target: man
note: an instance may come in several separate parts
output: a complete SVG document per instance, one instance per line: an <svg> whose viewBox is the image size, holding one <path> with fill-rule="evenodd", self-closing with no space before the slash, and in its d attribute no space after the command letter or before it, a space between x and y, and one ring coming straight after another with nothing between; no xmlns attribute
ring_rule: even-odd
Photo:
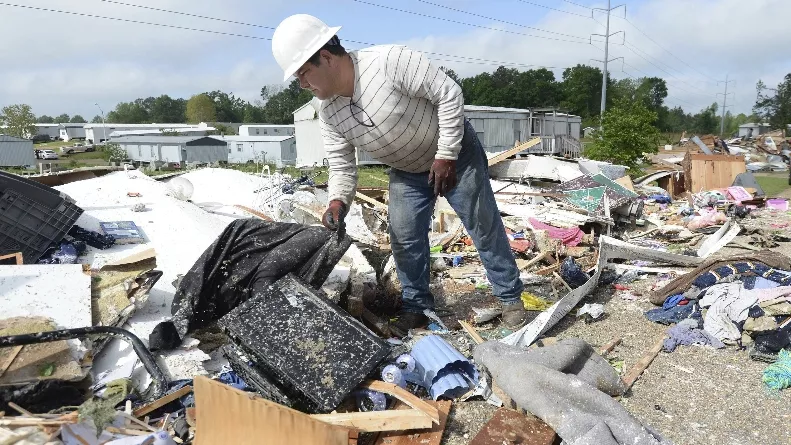
<svg viewBox="0 0 791 445"><path fill-rule="evenodd" d="M284 72L284 80L296 75L302 88L310 90L321 101L319 120L330 171L328 191L330 201L322 221L327 228L337 230L353 200L357 183L355 148L366 151L373 158L391 167L389 191L389 229L398 278L402 286L402 307L392 328L397 335L404 335L412 328L425 327L429 322L423 311L434 307L434 296L429 292L430 272L429 232L436 196L444 196L459 216L478 249L494 293L502 303L504 324L513 330L523 325L527 316L520 299L523 288L488 178L487 158L473 127L464 119L462 88L421 54L401 46L379 46L347 53L336 34L340 27L331 28L315 17L301 14L288 17L276 28L272 41L274 56Z"/></svg>

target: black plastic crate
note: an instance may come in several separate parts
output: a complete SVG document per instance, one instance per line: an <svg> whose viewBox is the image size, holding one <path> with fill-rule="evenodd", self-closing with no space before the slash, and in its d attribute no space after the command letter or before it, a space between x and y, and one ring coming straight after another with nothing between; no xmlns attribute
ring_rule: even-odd
<svg viewBox="0 0 791 445"><path fill-rule="evenodd" d="M287 275L236 308L219 320L219 324L237 346L254 363L258 374L278 387L279 391L293 401L309 404L307 410L313 412L329 412L338 406L342 400L362 382L373 369L389 355L389 345L370 331L367 327L327 299L322 292L313 288L294 275Z"/></svg>
<svg viewBox="0 0 791 445"><path fill-rule="evenodd" d="M18 176L0 172L0 254L22 252L25 264L35 264L52 244L61 241L83 212L69 196L50 187Z"/></svg>

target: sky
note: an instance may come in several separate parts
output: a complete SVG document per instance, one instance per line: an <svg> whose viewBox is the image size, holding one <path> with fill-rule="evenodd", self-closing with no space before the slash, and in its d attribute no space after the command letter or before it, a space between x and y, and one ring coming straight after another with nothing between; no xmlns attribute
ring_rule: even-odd
<svg viewBox="0 0 791 445"><path fill-rule="evenodd" d="M550 67L560 81L563 69L579 64L602 66L607 13L594 8L607 8L606 1L568 0L95 0L0 0L0 106L27 102L36 115L80 114L90 120L102 108L106 114L119 102L163 94L186 98L204 91L221 90L252 101L258 98L262 86L282 83L282 73L272 55L270 37L280 21L291 14L305 13L317 16L331 26L344 26L339 35L347 48L358 49L373 44L404 44L427 53L436 63L453 69L462 77L495 70L501 63L520 69ZM750 113L756 97L755 84L760 79L774 88L791 69L791 54L786 46L791 39L791 26L777 17L791 17L791 0L623 0L610 16L609 71L614 78L653 76L665 78L670 86L666 103L694 113L716 101L721 104L728 76L727 107L734 113ZM176 11L183 14L147 9L138 6ZM168 28L139 21L190 29Z"/></svg>

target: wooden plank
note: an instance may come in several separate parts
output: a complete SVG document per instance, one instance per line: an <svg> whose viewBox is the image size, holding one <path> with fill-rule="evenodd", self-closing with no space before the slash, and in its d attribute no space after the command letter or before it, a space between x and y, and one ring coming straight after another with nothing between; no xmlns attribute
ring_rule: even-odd
<svg viewBox="0 0 791 445"><path fill-rule="evenodd" d="M16 358L25 346L23 345L14 346L9 355L6 359L5 362L0 365L0 377L2 377L7 370L13 363Z"/></svg>
<svg viewBox="0 0 791 445"><path fill-rule="evenodd" d="M234 207L238 208L245 211L266 221L273 221L273 219L263 213L242 205L235 205Z"/></svg>
<svg viewBox="0 0 791 445"><path fill-rule="evenodd" d="M445 401L433 402L432 400L431 404L435 406L440 414L440 423L433 426L430 430L404 432L406 431L386 432L379 433L373 445L440 445L444 431L446 427L448 415L452 405L452 401ZM406 409L406 405L400 404L394 409L401 410Z"/></svg>
<svg viewBox="0 0 791 445"><path fill-rule="evenodd" d="M134 436L142 436L149 435L152 433L146 430L146 431L142 430L125 428L108 427L104 429L108 432L115 434L120 434Z"/></svg>
<svg viewBox="0 0 791 445"><path fill-rule="evenodd" d="M440 423L440 418L438 409L405 389L393 384L381 381L367 381L360 385L368 389L384 393L392 396L411 407L422 412L436 424Z"/></svg>
<svg viewBox="0 0 791 445"><path fill-rule="evenodd" d="M34 418L38 416L25 409L13 402L7 402L8 406L25 416L32 417Z"/></svg>
<svg viewBox="0 0 791 445"><path fill-rule="evenodd" d="M524 270L534 265L547 258L550 254L548 251L545 251L528 261L522 264L518 264L518 268L521 270ZM519 261L516 262L519 263Z"/></svg>
<svg viewBox="0 0 791 445"><path fill-rule="evenodd" d="M433 424L432 420L421 411L414 409L406 410L393 410L366 412L359 412L310 415L311 418L333 425L356 429L365 432L394 431L424 429L431 428Z"/></svg>
<svg viewBox="0 0 791 445"><path fill-rule="evenodd" d="M625 392L628 391L640 376L648 367L660 352L662 348L665 337L661 337L652 347L635 365L624 377L624 381L626 388Z"/></svg>
<svg viewBox="0 0 791 445"><path fill-rule="evenodd" d="M569 292L573 291L573 289L556 271L551 274L556 278L566 287Z"/></svg>
<svg viewBox="0 0 791 445"><path fill-rule="evenodd" d="M23 256L21 252L16 252L18 253L14 253L0 256L0 261L13 258L15 259L16 265L23 265Z"/></svg>
<svg viewBox="0 0 791 445"><path fill-rule="evenodd" d="M157 400L134 411L133 416L138 418L150 413L175 400L192 392L192 387L188 385L180 389Z"/></svg>
<svg viewBox="0 0 791 445"><path fill-rule="evenodd" d="M621 339L620 337L613 340L603 347L599 352L600 355L604 356L610 353L617 346L622 342L622 337Z"/></svg>
<svg viewBox="0 0 791 445"><path fill-rule="evenodd" d="M506 159L541 143L541 137L536 137L526 142L511 149L501 153L493 157L488 160L488 166L494 165Z"/></svg>
<svg viewBox="0 0 791 445"><path fill-rule="evenodd" d="M356 198L366 202L373 205L377 208L385 211L389 210L387 205L372 198L358 191L354 194Z"/></svg>
<svg viewBox="0 0 791 445"><path fill-rule="evenodd" d="M474 327L467 322L463 320L458 321L462 327L470 336L474 340L476 344L480 344L485 341L480 335Z"/></svg>

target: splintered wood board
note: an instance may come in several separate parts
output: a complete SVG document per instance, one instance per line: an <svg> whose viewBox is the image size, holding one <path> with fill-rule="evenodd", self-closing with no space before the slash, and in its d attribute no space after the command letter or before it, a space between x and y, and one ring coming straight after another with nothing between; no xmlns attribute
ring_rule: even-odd
<svg viewBox="0 0 791 445"><path fill-rule="evenodd" d="M743 156L717 155L694 154L688 153L685 157L683 163L685 178L685 189L694 194L703 191L709 191L719 189L726 188L732 185L734 180L738 174L746 172L746 164Z"/></svg>
<svg viewBox="0 0 791 445"><path fill-rule="evenodd" d="M436 407L439 413L440 420L439 424L434 424L429 430L381 432L378 436L373 445L439 445L442 439L445 428L452 403L451 401L438 401L440 402L429 401L428 403ZM399 401L395 408L397 410L405 410L411 407Z"/></svg>
<svg viewBox="0 0 791 445"><path fill-rule="evenodd" d="M554 445L559 440L554 430L541 420L529 414L525 415L513 410L505 408L499 408L490 420L481 430L470 443L470 445L496 445L509 444L532 445Z"/></svg>

